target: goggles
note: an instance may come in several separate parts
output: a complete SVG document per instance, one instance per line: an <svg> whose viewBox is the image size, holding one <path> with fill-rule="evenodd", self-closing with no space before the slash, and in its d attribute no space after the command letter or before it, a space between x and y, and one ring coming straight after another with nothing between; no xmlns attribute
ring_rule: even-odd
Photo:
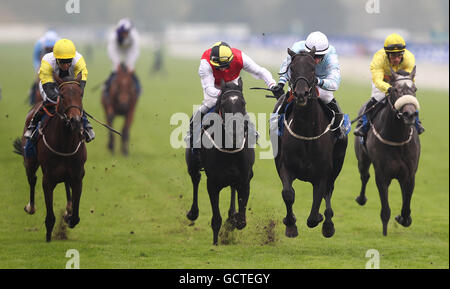
<svg viewBox="0 0 450 289"><path fill-rule="evenodd" d="M71 64L72 62L72 58L68 59L57 59L58 64Z"/></svg>
<svg viewBox="0 0 450 289"><path fill-rule="evenodd" d="M405 45L399 44L391 44L393 45L385 46L384 48L387 52L392 51L401 51L405 49L406 47Z"/></svg>

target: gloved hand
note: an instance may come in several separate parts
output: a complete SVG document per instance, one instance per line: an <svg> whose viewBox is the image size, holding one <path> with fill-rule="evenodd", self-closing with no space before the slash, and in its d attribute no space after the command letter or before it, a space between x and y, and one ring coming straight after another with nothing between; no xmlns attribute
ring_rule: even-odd
<svg viewBox="0 0 450 289"><path fill-rule="evenodd" d="M59 94L56 83L52 82L48 82L48 83L43 84L43 89L46 95L51 101L56 102Z"/></svg>
<svg viewBox="0 0 450 289"><path fill-rule="evenodd" d="M283 95L284 93L284 89L283 91L284 84L282 83L278 83L278 84L272 87L271 90L273 94L277 99Z"/></svg>
<svg viewBox="0 0 450 289"><path fill-rule="evenodd" d="M322 87L324 83L323 79L317 78L317 85L320 87Z"/></svg>
<svg viewBox="0 0 450 289"><path fill-rule="evenodd" d="M388 96L390 95L392 91L392 87L389 87L385 95Z"/></svg>

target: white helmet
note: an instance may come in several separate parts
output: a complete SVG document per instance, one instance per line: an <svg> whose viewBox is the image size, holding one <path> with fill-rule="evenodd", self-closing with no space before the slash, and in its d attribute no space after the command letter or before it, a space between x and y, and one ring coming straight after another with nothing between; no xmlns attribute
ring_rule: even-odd
<svg viewBox="0 0 450 289"><path fill-rule="evenodd" d="M127 18L122 18L124 19L120 19L116 27L117 30L128 31L130 31L133 25L132 25L131 21Z"/></svg>
<svg viewBox="0 0 450 289"><path fill-rule="evenodd" d="M329 44L328 39L326 35L319 31L314 32L310 33L306 39L305 46L307 52L311 52L310 51L314 46L316 49L316 55L324 55L328 52L329 48Z"/></svg>

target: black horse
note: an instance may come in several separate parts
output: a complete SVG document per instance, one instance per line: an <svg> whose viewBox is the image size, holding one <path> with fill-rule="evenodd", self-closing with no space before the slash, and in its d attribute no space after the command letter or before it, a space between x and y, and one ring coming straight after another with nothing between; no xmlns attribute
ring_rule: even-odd
<svg viewBox="0 0 450 289"><path fill-rule="evenodd" d="M410 203L415 184L415 174L417 170L420 154L420 141L414 125L418 113L419 105L415 96L416 88L413 80L416 69L414 68L411 74L400 72L396 73L391 69L392 76L391 81L392 88L390 93L386 98L387 103L370 122L370 127L365 141L360 137L356 137L354 145L362 184L360 195L356 198L357 204L364 205L367 200L365 193L366 185L369 179L369 168L372 163L375 171L376 182L381 200L381 218L383 226L383 235L387 235L387 227L390 217L390 209L388 201L388 188L393 178L397 179L401 187L403 203L401 213L395 220L404 227L410 226L412 221L411 216ZM365 106L358 112L361 115Z"/></svg>
<svg viewBox="0 0 450 289"><path fill-rule="evenodd" d="M295 198L295 193L292 184L295 179L310 182L313 186L313 201L311 211L307 221L308 227L312 228L316 226L323 220L323 216L318 212L323 197L326 203L325 218L322 229L323 236L330 237L334 235L335 229L332 221L333 213L331 206L331 199L335 181L341 170L344 161L347 144L347 135L339 141L330 130L335 118L330 122L318 98L316 87L315 67L316 63L314 59L315 47L309 52L301 52L297 54L288 48L288 52L292 59L289 69L291 74L289 83L293 99L292 110L284 121L285 127L283 135L278 138L278 153L275 157L275 164L283 186L282 195L287 210L287 214L283 221L286 226L286 237L296 237L298 233L295 217L292 208ZM278 103L275 107L275 112L277 109Z"/></svg>
<svg viewBox="0 0 450 289"><path fill-rule="evenodd" d="M218 236L222 223L219 207L219 192L227 186L231 186L231 202L228 214L231 225L238 229L243 229L246 225L246 209L250 188L250 181L254 175L252 169L255 159L254 148L252 138L248 133L248 121L246 117L245 102L242 92L242 82L239 78L239 84L229 83L222 83L221 88L222 92L217 101L215 113L206 115L203 122L208 124L208 119L215 119L212 127L202 129L202 146L199 152L193 152L190 148L186 148L186 161L193 185L193 202L190 210L186 216L191 220L195 220L198 216L198 206L197 201L198 185L201 175L200 171L203 167L207 176L207 188L212 208L211 226L213 231L213 244L217 246ZM227 121L227 116L236 117L244 116L244 121L231 122ZM235 210L235 191L237 191L239 208L237 214Z"/></svg>

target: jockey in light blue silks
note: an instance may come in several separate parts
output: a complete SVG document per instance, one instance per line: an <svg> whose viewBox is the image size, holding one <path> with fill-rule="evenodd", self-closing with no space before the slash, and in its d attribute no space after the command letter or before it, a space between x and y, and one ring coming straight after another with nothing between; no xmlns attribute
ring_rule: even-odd
<svg viewBox="0 0 450 289"><path fill-rule="evenodd" d="M314 46L316 50L314 58L316 62L316 68L315 72L317 79L317 86L319 94L319 99L327 106L330 111L325 113L328 115L332 114L332 110L336 115L336 121L341 123L341 129L337 129L337 137L340 138L344 136L342 133L348 133L350 128L350 123L348 119L348 115L343 115L334 97L333 92L337 90L339 87L341 79L338 57L335 48L331 45L329 43L326 35L321 32L317 31L309 34L306 40L299 41L293 44L291 50L296 53L302 52L303 51L310 52ZM289 54L281 65L279 72L280 76L277 86L272 89L275 95L279 97L279 96L283 95L283 88L285 84L290 78L290 72L287 68L291 62L291 57ZM283 103L278 110L279 113L283 113L284 103ZM284 97L283 102L286 102L288 97ZM341 122L342 119L340 115L344 116L344 121Z"/></svg>
<svg viewBox="0 0 450 289"><path fill-rule="evenodd" d="M36 76L39 72L40 67L41 63L41 60L45 54L52 52L55 44L60 38L56 32L52 30L49 30L35 43L33 51L33 63L34 69ZM29 94L29 98L30 104L34 104L36 100L35 98L36 92L39 88L38 87L39 80L35 79L30 89Z"/></svg>
<svg viewBox="0 0 450 289"><path fill-rule="evenodd" d="M50 30L45 33L45 35L40 38L36 43L34 47L33 54L33 63L35 72L38 73L41 64L41 60L44 55L53 51L53 47L56 42L60 38L56 32L52 30Z"/></svg>

